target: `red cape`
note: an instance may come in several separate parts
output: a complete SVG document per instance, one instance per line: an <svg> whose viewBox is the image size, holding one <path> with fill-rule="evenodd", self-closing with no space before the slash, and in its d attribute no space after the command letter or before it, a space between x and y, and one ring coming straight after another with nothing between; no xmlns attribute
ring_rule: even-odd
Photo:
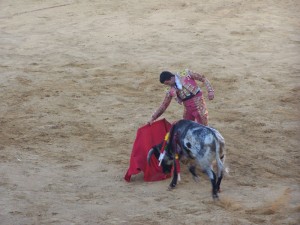
<svg viewBox="0 0 300 225"><path fill-rule="evenodd" d="M143 172L144 174L144 181L157 181L165 179L170 177L170 174L167 175L162 172L162 168L158 165L158 161L155 157L151 157L150 165L148 165L147 160L147 156L148 152L153 146L158 144L162 142L166 134L170 130L171 125L166 119L162 119L153 123L152 125L146 125L138 129L132 151L130 161L130 165L128 170L124 178L129 183L131 176Z"/></svg>

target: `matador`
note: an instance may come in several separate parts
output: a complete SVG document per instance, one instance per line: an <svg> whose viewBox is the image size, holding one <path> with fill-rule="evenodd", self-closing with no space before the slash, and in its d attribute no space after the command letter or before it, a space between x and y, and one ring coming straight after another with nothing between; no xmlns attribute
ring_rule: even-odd
<svg viewBox="0 0 300 225"><path fill-rule="evenodd" d="M150 121L147 123L151 124L159 117L163 114L171 102L172 98L175 98L178 103L184 105L183 119L192 120L197 122L206 126L208 125L208 112L201 88L197 85L196 80L201 81L205 85L208 92L208 99L211 100L214 98L214 90L208 79L204 75L185 69L184 71L178 72L174 74L168 71L163 71L160 75L160 82L165 85L170 86L166 93L165 97L159 108L155 111L151 117Z"/></svg>

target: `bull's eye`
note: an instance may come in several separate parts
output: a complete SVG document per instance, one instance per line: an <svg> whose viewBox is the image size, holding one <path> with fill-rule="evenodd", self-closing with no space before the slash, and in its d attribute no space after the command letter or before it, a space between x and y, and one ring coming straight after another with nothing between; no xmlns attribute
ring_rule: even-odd
<svg viewBox="0 0 300 225"><path fill-rule="evenodd" d="M186 145L189 149L190 148L192 147L191 143L187 142L189 143L186 143Z"/></svg>

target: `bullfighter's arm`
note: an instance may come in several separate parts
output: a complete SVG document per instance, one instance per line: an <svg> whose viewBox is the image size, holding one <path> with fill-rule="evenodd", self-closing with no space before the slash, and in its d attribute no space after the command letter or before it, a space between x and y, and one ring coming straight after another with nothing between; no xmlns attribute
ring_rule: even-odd
<svg viewBox="0 0 300 225"><path fill-rule="evenodd" d="M206 87L206 88L208 92L208 96L209 100L212 100L214 97L214 90L210 82L209 81L204 75L190 71L189 72L189 76L194 79L197 80L201 81Z"/></svg>
<svg viewBox="0 0 300 225"><path fill-rule="evenodd" d="M163 114L169 105L172 99L171 93L167 92L165 97L162 103L158 109L154 112L151 118L151 121L154 121Z"/></svg>

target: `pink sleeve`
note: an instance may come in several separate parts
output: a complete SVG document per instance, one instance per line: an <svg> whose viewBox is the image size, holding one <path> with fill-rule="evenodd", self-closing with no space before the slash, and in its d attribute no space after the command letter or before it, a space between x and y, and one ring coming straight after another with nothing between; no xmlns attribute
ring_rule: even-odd
<svg viewBox="0 0 300 225"><path fill-rule="evenodd" d="M155 120L156 119L163 114L169 105L172 99L172 96L169 90L166 94L166 95L162 103L158 109L153 113L152 118Z"/></svg>
<svg viewBox="0 0 300 225"><path fill-rule="evenodd" d="M205 84L206 87L208 92L214 92L214 88L213 90L212 86L209 81L205 76L198 73L192 72L190 70L190 75L193 79L198 80Z"/></svg>

